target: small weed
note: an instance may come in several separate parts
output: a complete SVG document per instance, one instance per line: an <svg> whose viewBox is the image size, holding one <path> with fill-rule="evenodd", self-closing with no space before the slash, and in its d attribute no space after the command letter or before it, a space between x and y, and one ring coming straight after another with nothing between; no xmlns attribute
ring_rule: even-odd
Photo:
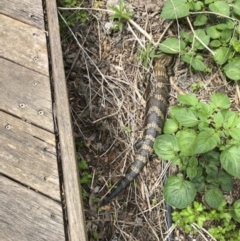
<svg viewBox="0 0 240 241"><path fill-rule="evenodd" d="M128 133L130 134L132 131L128 126L124 126L124 130Z"/></svg>
<svg viewBox="0 0 240 241"><path fill-rule="evenodd" d="M154 48L153 47L151 43L148 43L146 47L146 49L138 49L138 54L137 59L141 60L144 67L148 67L150 59L156 58L160 56L161 55L156 55L155 53L156 49Z"/></svg>
<svg viewBox="0 0 240 241"><path fill-rule="evenodd" d="M129 12L126 11L127 4L126 6L123 0L120 0L119 5L118 7L110 7L110 9L114 11L114 14L110 16L113 20L116 27L116 30L118 30L122 31L124 23L131 18L131 17L134 13L133 11Z"/></svg>
<svg viewBox="0 0 240 241"><path fill-rule="evenodd" d="M240 202L240 200L236 201L231 207L227 207L226 201L224 200L217 209L209 211L203 204L198 202L194 201L192 205L179 211L172 212L173 223L179 227L187 233L191 232L196 234L197 230L193 228L191 224L195 223L202 228L207 223L215 223L219 224L209 229L209 233L219 241L226 241L224 240L233 241L240 241L240 232L237 226L236 220L234 215L232 215L233 212L239 212ZM240 217L239 213L238 214L238 221Z"/></svg>
<svg viewBox="0 0 240 241"><path fill-rule="evenodd" d="M191 85L193 92L196 92L203 88L204 86L203 82L200 82L196 83L192 83Z"/></svg>
<svg viewBox="0 0 240 241"><path fill-rule="evenodd" d="M153 198L152 201L152 205L156 205L158 201L156 198Z"/></svg>

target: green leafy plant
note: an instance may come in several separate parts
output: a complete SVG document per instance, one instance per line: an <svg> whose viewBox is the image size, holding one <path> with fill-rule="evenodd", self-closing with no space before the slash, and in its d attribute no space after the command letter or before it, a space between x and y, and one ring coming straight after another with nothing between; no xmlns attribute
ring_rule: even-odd
<svg viewBox="0 0 240 241"><path fill-rule="evenodd" d="M148 43L145 49L139 48L138 50L138 54L137 59L141 60L144 67L148 67L148 62L149 64L150 59L155 58L161 56L155 54L156 50L155 47L154 49L151 43Z"/></svg>
<svg viewBox="0 0 240 241"><path fill-rule="evenodd" d="M201 203L194 201L192 205L188 207L178 211L173 212L172 216L174 224L179 227L187 233L197 233L197 231L192 224L196 223L200 228L205 226L211 224L211 226L208 230L211 235L220 241L240 241L240 232L235 219L231 213L238 213L238 217L240 217L239 210L239 204L240 200L237 200L232 206L228 207L226 201L224 200L217 209L213 210L209 210Z"/></svg>
<svg viewBox="0 0 240 241"><path fill-rule="evenodd" d="M172 206L181 209L186 207L192 203L195 198L197 193L202 193L206 202L211 208L217 208L224 199L223 192L228 192L232 190L233 184L233 177L240 178L240 118L238 114L230 110L230 100L224 93L217 93L211 96L209 104L199 101L195 95L191 94L183 95L179 95L178 98L180 105L173 106L170 111L170 119L166 120L163 131L165 133L157 137L154 143L154 149L157 155L164 160L171 160L173 164L179 166L179 173L175 176L170 176L167 180L164 186L164 197L167 203Z"/></svg>
<svg viewBox="0 0 240 241"><path fill-rule="evenodd" d="M113 19L116 26L116 30L118 30L122 31L124 23L131 18L131 16L135 13L132 11L126 11L126 9L127 5L125 4L123 0L120 0L119 3L120 4L116 7L110 7L110 9L114 11L114 14L111 15L112 20Z"/></svg>
<svg viewBox="0 0 240 241"><path fill-rule="evenodd" d="M189 29L179 31L179 38L172 37L168 38L159 45L160 50L166 53L173 54L180 54L182 60L192 66L192 68L198 71L210 71L210 69L205 63L203 56L206 55L206 50L210 52L214 60L223 70L227 77L235 81L240 80L240 28L240 0L207 0L203 1L193 0L167 0L160 16L165 19L178 19L184 26L188 25Z"/></svg>
<svg viewBox="0 0 240 241"><path fill-rule="evenodd" d="M79 160L78 164L80 172L80 183L82 184L86 184L90 185L92 180L92 174L90 174L88 170L89 170L89 168L87 162L84 160Z"/></svg>

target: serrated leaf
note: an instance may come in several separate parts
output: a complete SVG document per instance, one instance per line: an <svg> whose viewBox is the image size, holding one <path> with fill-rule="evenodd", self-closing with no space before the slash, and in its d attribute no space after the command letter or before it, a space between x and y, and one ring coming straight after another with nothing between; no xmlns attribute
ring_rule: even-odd
<svg viewBox="0 0 240 241"><path fill-rule="evenodd" d="M175 112L174 114L175 118L182 126L187 127L193 127L199 124L199 120L196 113L192 110L187 108L182 108L180 109L175 109L174 112Z"/></svg>
<svg viewBox="0 0 240 241"><path fill-rule="evenodd" d="M205 48L202 44L202 43L205 44L206 47L208 45L210 41L210 37L205 33L205 30L201 29L197 29L195 32L195 33L201 41L200 43L196 38L195 41L194 45L193 47L201 50Z"/></svg>
<svg viewBox="0 0 240 241"><path fill-rule="evenodd" d="M240 80L240 58L234 58L233 60L228 62L224 67L224 69L223 67L225 73L229 79L236 81Z"/></svg>
<svg viewBox="0 0 240 241"><path fill-rule="evenodd" d="M230 8L229 4L225 3L227 2L221 1L217 1L213 3L212 2L209 6L209 9L213 12L217 13L227 16L231 15L230 14Z"/></svg>
<svg viewBox="0 0 240 241"><path fill-rule="evenodd" d="M229 174L223 170L220 170L218 176L218 178L221 184L221 188L223 192L224 191L227 192L232 191L233 185L233 177Z"/></svg>
<svg viewBox="0 0 240 241"><path fill-rule="evenodd" d="M201 131L198 135L195 143L195 147L194 154L199 154L207 152L214 149L218 144L220 140L220 139L216 132L212 129L208 128L207 130Z"/></svg>
<svg viewBox="0 0 240 241"><path fill-rule="evenodd" d="M230 108L230 104L231 104L229 99L227 95L222 93L216 93L212 95L210 99L210 103L212 103L213 104L215 108L228 109Z"/></svg>
<svg viewBox="0 0 240 241"><path fill-rule="evenodd" d="M188 130L179 131L176 136L177 136L179 145L179 147L181 154L185 156L189 156L193 155L194 146L196 141L197 135L196 131L191 129L186 129Z"/></svg>
<svg viewBox="0 0 240 241"><path fill-rule="evenodd" d="M222 110L221 112L224 118L224 122L223 125L224 129L230 129L235 127L240 128L240 126L238 126L240 123L240 118L239 118L237 113L229 110L230 109L224 109L226 110Z"/></svg>
<svg viewBox="0 0 240 241"><path fill-rule="evenodd" d="M218 207L222 202L224 198L223 199L223 195L220 189L216 188L212 189L206 191L204 196L205 200L210 207L213 208L218 208Z"/></svg>
<svg viewBox="0 0 240 241"><path fill-rule="evenodd" d="M166 134L171 134L175 133L178 129L178 122L176 120L172 119L167 119L164 124L163 132Z"/></svg>
<svg viewBox="0 0 240 241"><path fill-rule="evenodd" d="M196 96L193 94L187 94L181 95L182 94L178 95L178 101L182 104L192 106L196 106L198 104L198 100Z"/></svg>
<svg viewBox="0 0 240 241"><path fill-rule="evenodd" d="M226 43L229 42L232 36L232 30L228 29L225 29L225 30L221 32L221 36L220 37L221 41Z"/></svg>
<svg viewBox="0 0 240 241"><path fill-rule="evenodd" d="M230 212L231 216L235 219L234 220L240 223L240 199L237 199L239 200L235 201L231 209L230 208Z"/></svg>
<svg viewBox="0 0 240 241"><path fill-rule="evenodd" d="M189 15L189 7L185 0L167 0L163 7L162 12L160 15L161 18L168 19L175 19L185 17Z"/></svg>
<svg viewBox="0 0 240 241"><path fill-rule="evenodd" d="M162 52L166 53L171 54L181 53L184 49L185 51L185 42L176 38L171 37L173 38L168 38L165 40L160 44L159 43L159 48Z"/></svg>
<svg viewBox="0 0 240 241"><path fill-rule="evenodd" d="M167 180L165 185L164 186L163 194L164 194L165 201L170 205L179 209L182 209L186 207L192 203L196 195L196 190L194 186L191 182L184 180L183 177L179 176L170 176Z"/></svg>
<svg viewBox="0 0 240 241"><path fill-rule="evenodd" d="M198 71L204 71L207 67L203 62L203 61L199 59L195 56L194 56L191 54L183 54L181 57L182 60L187 63L191 65L193 68L194 69Z"/></svg>
<svg viewBox="0 0 240 241"><path fill-rule="evenodd" d="M221 155L220 156L220 160L223 168L230 174L235 177L240 178L240 146L237 146L235 145L226 150L222 151Z"/></svg>
<svg viewBox="0 0 240 241"><path fill-rule="evenodd" d="M211 163L210 164L206 166L206 172L208 175L213 177L214 178L215 178L218 172L218 168L215 164Z"/></svg>
<svg viewBox="0 0 240 241"><path fill-rule="evenodd" d="M218 112L213 116L213 120L215 125L214 125L216 129L220 129L218 128L222 127L224 119L222 114L220 111Z"/></svg>
<svg viewBox="0 0 240 241"><path fill-rule="evenodd" d="M211 26L209 27L208 27L206 31L208 35L209 36L213 39L217 39L220 38L221 32L217 30L216 26Z"/></svg>
<svg viewBox="0 0 240 241"><path fill-rule="evenodd" d="M179 147L177 138L178 137L167 134L163 134L163 135L158 136L155 141L153 146L154 148L154 150L158 156L164 160L170 160L177 156L176 154L179 150Z"/></svg>
<svg viewBox="0 0 240 241"><path fill-rule="evenodd" d="M225 47L222 47L218 48L215 52L214 56L214 60L215 60L217 64L222 65L228 60L231 53L229 50L229 48Z"/></svg>
<svg viewBox="0 0 240 241"><path fill-rule="evenodd" d="M190 180L194 178L197 174L197 170L196 167L187 167L186 173L187 171L187 176Z"/></svg>

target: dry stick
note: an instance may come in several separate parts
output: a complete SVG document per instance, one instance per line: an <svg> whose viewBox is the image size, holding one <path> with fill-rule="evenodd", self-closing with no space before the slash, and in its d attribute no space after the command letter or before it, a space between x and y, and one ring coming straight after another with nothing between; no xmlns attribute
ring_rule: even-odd
<svg viewBox="0 0 240 241"><path fill-rule="evenodd" d="M207 230L202 227L200 227L195 223L191 224L191 225L194 229L198 229L197 230L203 238L207 241L209 240L207 239L206 239L204 235L201 231L202 231L208 235L215 241L217 241Z"/></svg>
<svg viewBox="0 0 240 241"><path fill-rule="evenodd" d="M196 34L195 30L194 30L190 20L188 16L187 19L187 20L192 32L193 33L195 38L210 52L214 57L215 53L216 52L214 52L205 44L203 42Z"/></svg>

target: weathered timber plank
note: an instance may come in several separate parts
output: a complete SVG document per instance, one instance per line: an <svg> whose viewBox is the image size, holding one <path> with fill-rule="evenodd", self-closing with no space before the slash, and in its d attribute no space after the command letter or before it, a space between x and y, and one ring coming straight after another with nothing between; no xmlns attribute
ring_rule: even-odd
<svg viewBox="0 0 240 241"><path fill-rule="evenodd" d="M0 3L0 13L10 16L18 20L29 24L44 30L44 21L42 5L42 1L40 0L26 0L22 1L16 0L1 0Z"/></svg>
<svg viewBox="0 0 240 241"><path fill-rule="evenodd" d="M48 64L48 56L47 49L45 32L27 24L18 21L8 17L0 14L0 56L7 59L33 70L48 76L49 75Z"/></svg>
<svg viewBox="0 0 240 241"><path fill-rule="evenodd" d="M2 91L0 97L0 109L15 115L24 119L39 126L52 132L54 132L54 128L52 110L52 102L51 95L50 82L49 77L43 75L6 60L1 58L0 59L1 72L0 79L0 88Z"/></svg>
<svg viewBox="0 0 240 241"><path fill-rule="evenodd" d="M5 241L64 241L65 239L61 204L54 201L17 183L12 181L7 178L0 175L0 240Z"/></svg>
<svg viewBox="0 0 240 241"><path fill-rule="evenodd" d="M82 196L80 186L78 168L76 160L75 147L72 131L71 119L68 100L68 96L65 78L60 39L56 0L47 0L46 2L47 10L48 26L50 45L52 67L52 71L54 86L54 90L56 106L56 116L58 125L60 146L64 183L65 193L67 208L69 235L70 241L86 241L87 237L85 224L85 220L83 208Z"/></svg>
<svg viewBox="0 0 240 241"><path fill-rule="evenodd" d="M59 181L57 161L56 155L55 138L54 134L50 133L5 113L0 111L0 172L24 184L57 200L60 200L60 196Z"/></svg>

